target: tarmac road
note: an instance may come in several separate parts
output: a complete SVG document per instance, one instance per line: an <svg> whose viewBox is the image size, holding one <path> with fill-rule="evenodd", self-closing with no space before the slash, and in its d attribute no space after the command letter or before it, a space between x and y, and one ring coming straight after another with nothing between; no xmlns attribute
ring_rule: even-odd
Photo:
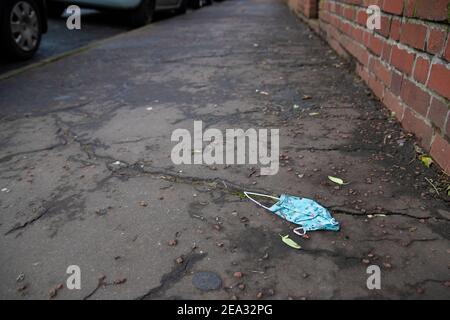
<svg viewBox="0 0 450 320"><path fill-rule="evenodd" d="M0 82L0 297L6 299L176 299L255 299L436 298L449 299L450 215L449 204L432 190L425 177L439 183L440 172L424 167L415 155L414 138L406 134L337 55L294 16L282 2L274 0L232 0L116 37L88 50L26 72ZM170 140L174 130L184 128L192 132L194 120L202 120L205 128L280 129L280 171L274 176L260 176L256 165L174 165L170 156L175 143ZM342 226L340 232L313 231L306 240L292 233L293 225L241 197L244 190L280 195L286 193L314 199L329 209ZM203 292L192 283L194 274L204 271L215 272L223 282L218 290ZM70 290L65 287L68 265L81 267L81 290ZM367 266L381 267L381 290L367 289ZM283 243L279 235L288 235L303 247L298 251ZM340 187L327 179L329 174L351 183Z"/></svg>

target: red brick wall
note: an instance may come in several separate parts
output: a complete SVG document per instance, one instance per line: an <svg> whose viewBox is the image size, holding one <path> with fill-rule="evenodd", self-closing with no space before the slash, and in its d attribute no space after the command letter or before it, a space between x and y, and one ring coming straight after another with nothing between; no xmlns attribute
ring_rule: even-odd
<svg viewBox="0 0 450 320"><path fill-rule="evenodd" d="M372 90L377 97L393 112L406 130L415 134L421 145L448 174L450 174L450 52L449 25L450 0L321 0L319 12L319 29L321 34L338 53L356 61L356 71ZM381 29L372 31L366 27L367 16L366 7L373 4L377 5L382 9ZM290 7L297 2L302 3L311 1L290 0Z"/></svg>
<svg viewBox="0 0 450 320"><path fill-rule="evenodd" d="M309 18L317 18L318 16L318 7L319 1L317 0L296 0L297 6L297 10L306 17Z"/></svg>

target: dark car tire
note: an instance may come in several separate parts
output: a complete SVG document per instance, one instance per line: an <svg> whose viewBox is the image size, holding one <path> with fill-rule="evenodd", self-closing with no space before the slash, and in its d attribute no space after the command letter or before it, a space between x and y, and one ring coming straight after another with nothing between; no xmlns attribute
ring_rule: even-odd
<svg viewBox="0 0 450 320"><path fill-rule="evenodd" d="M66 10L68 6L68 5L61 3L54 2L50 1L48 1L47 4L47 12L49 17L56 18L60 18L62 15Z"/></svg>
<svg viewBox="0 0 450 320"><path fill-rule="evenodd" d="M205 3L206 6L212 5L213 4L213 0L206 0Z"/></svg>
<svg viewBox="0 0 450 320"><path fill-rule="evenodd" d="M132 27L140 27L145 25L151 22L152 21L155 9L155 5L156 1L154 0L142 0L140 5L137 8L130 12L129 16L130 20L130 23Z"/></svg>
<svg viewBox="0 0 450 320"><path fill-rule="evenodd" d="M190 0L182 0L182 1L179 8L178 7L175 11L176 14L184 14L186 13L189 1Z"/></svg>
<svg viewBox="0 0 450 320"><path fill-rule="evenodd" d="M43 14L40 12L39 7L34 0L7 0L0 18L0 42L1 48L0 53L7 58L15 60L26 60L32 58L39 48L42 36L42 25ZM30 18L30 15L24 18L18 18L16 15L12 18L13 11L16 7L23 12L25 8L34 13L36 18ZM12 20L14 21L21 22L23 26L29 28L14 32L12 30ZM19 34L23 34L27 31L28 40L20 44L14 39L18 39Z"/></svg>
<svg viewBox="0 0 450 320"><path fill-rule="evenodd" d="M205 5L205 1L203 0L191 0L190 3L189 7L196 10L201 8Z"/></svg>

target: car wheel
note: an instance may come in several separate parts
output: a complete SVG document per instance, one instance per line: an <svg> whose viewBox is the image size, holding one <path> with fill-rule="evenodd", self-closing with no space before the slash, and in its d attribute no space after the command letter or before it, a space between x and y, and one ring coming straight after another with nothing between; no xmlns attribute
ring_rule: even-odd
<svg viewBox="0 0 450 320"><path fill-rule="evenodd" d="M140 5L130 13L130 24L134 27L140 27L145 25L151 22L152 20L155 9L155 5L156 1L154 0L142 0Z"/></svg>
<svg viewBox="0 0 450 320"><path fill-rule="evenodd" d="M199 9L204 6L206 1L204 0L191 0L190 5L191 8L194 9Z"/></svg>
<svg viewBox="0 0 450 320"><path fill-rule="evenodd" d="M190 0L182 0L179 8L175 10L175 13L178 14L185 14L187 10L188 5L188 1Z"/></svg>
<svg viewBox="0 0 450 320"><path fill-rule="evenodd" d="M48 2L47 9L48 16L54 18L58 18L62 16L68 6L64 4L60 3L50 2Z"/></svg>
<svg viewBox="0 0 450 320"><path fill-rule="evenodd" d="M41 27L42 25L42 16L39 8L33 0L9 0L5 6L0 20L1 22L0 39L2 39L3 52L7 57L18 60L24 60L29 59L35 54L39 47L41 41L42 33Z"/></svg>
<svg viewBox="0 0 450 320"><path fill-rule="evenodd" d="M208 6L213 4L213 0L205 0L205 5Z"/></svg>

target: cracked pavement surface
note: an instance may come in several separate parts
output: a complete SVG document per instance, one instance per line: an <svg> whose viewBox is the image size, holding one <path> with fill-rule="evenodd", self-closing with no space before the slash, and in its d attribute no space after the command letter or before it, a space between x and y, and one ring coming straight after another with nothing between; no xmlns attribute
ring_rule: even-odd
<svg viewBox="0 0 450 320"><path fill-rule="evenodd" d="M48 299L52 289L56 299L268 299L423 298L449 298L450 212L448 197L435 194L425 178L437 182L445 178L437 170L425 168L416 157L414 138L406 134L337 55L293 15L283 3L273 0L233 0L136 30L81 53L0 82L0 188L8 191L0 191L0 297L7 299ZM280 172L274 176L258 176L251 165L172 165L170 134L177 128L193 129L193 120L202 120L206 128L280 128ZM239 196L244 189L275 194L286 193L314 199L329 209L341 224L340 232L312 232L309 239L299 238L290 231L295 227ZM203 293L192 285L192 275L199 271L215 271L222 279L222 289ZM79 265L82 277L82 290L54 289L66 284L68 265ZM368 290L366 268L373 264L381 267L381 290ZM279 234L288 234L304 248L296 251L282 243ZM326 178L331 175L340 177L351 184L338 187Z"/></svg>

